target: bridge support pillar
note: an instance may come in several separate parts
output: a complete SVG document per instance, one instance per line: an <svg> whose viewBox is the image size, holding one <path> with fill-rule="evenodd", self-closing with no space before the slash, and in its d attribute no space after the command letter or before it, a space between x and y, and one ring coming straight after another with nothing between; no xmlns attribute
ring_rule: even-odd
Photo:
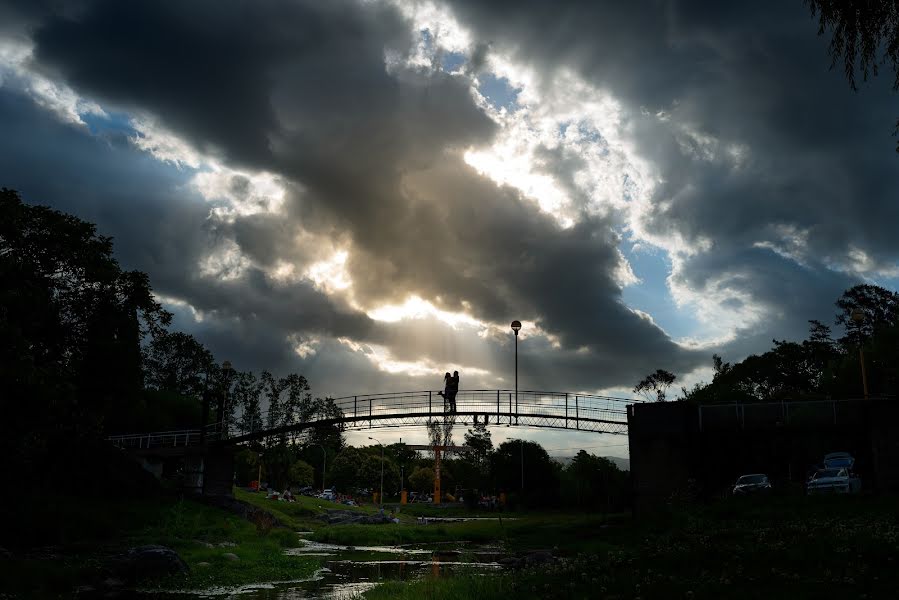
<svg viewBox="0 0 899 600"><path fill-rule="evenodd" d="M183 488L185 492L192 495L215 496L231 496L233 492L234 464L234 454L233 449L225 447L207 446L193 448L184 455L184 473Z"/></svg>
<svg viewBox="0 0 899 600"><path fill-rule="evenodd" d="M200 495L203 493L204 479L204 453L201 451L187 452L184 457L184 468L183 489L187 494L194 495Z"/></svg>
<svg viewBox="0 0 899 600"><path fill-rule="evenodd" d="M204 496L232 496L234 480L234 452L232 447L209 447L205 456L202 492Z"/></svg>

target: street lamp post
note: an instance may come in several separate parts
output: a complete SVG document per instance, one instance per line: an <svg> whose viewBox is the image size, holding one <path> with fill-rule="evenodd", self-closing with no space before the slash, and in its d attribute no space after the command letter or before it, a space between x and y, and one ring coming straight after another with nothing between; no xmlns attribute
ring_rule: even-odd
<svg viewBox="0 0 899 600"><path fill-rule="evenodd" d="M515 320L511 323L511 327L515 335L515 401L516 425L518 422L518 350L517 352L518 344L518 339L519 331L522 326L520 321Z"/></svg>
<svg viewBox="0 0 899 600"><path fill-rule="evenodd" d="M868 400L868 389L865 364L863 349L863 340L859 336L859 357L860 361L863 387L864 399ZM860 327L865 318L864 312L859 307L852 310L850 316L852 321Z"/></svg>
<svg viewBox="0 0 899 600"><path fill-rule="evenodd" d="M325 480L326 470L326 460L327 456L325 447L321 444L317 444L323 451L323 462L322 485L323 492L326 488Z"/></svg>
<svg viewBox="0 0 899 600"><path fill-rule="evenodd" d="M383 506L383 484L384 462L384 447L382 443L378 440L372 437L368 437L369 440L376 441L381 447L381 463L380 486L379 503L382 508Z"/></svg>

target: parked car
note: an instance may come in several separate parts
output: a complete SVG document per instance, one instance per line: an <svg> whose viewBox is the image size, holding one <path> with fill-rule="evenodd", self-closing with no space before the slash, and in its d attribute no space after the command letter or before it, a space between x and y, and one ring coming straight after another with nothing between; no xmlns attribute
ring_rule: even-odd
<svg viewBox="0 0 899 600"><path fill-rule="evenodd" d="M807 491L809 494L822 493L859 493L861 488L861 483L860 479L845 468L826 468L816 472L807 483Z"/></svg>
<svg viewBox="0 0 899 600"><path fill-rule="evenodd" d="M330 501L334 501L336 498L336 492L332 489L325 489L322 493L317 496L318 498L323 499Z"/></svg>
<svg viewBox="0 0 899 600"><path fill-rule="evenodd" d="M756 493L771 491L771 486L769 478L764 474L749 474L740 476L736 482L732 491L733 495L746 495Z"/></svg>

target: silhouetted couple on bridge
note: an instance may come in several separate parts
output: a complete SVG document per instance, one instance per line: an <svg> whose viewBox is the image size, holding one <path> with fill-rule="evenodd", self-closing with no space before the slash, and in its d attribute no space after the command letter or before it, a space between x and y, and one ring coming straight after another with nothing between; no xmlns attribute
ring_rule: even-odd
<svg viewBox="0 0 899 600"><path fill-rule="evenodd" d="M446 412L448 406L450 412L456 412L456 404L455 400L459 387L459 375L458 371L454 371L452 375L447 371L444 376L445 390L437 393L444 398L444 409Z"/></svg>

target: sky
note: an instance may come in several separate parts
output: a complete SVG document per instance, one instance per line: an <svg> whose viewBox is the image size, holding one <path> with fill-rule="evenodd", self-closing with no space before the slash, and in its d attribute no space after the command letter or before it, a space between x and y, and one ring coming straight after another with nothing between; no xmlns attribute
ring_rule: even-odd
<svg viewBox="0 0 899 600"><path fill-rule="evenodd" d="M870 80L854 93L827 54L828 40L800 0L732 3L665 0L556 2L531 1L277 0L266 2L0 1L0 185L18 190L25 201L76 214L112 237L121 266L148 272L159 301L175 315L173 328L189 332L237 369L305 374L317 396L441 388L444 371L460 370L462 389L514 386L514 318L523 322L518 348L520 388L630 396L637 380L660 367L678 375L677 387L711 379L713 353L733 362L769 349L772 339L803 339L809 318L832 324L839 293L860 282L896 288L899 281L899 185L893 128L899 108L888 75ZM493 441L525 436L564 456L587 447L596 454L627 456L625 438L572 432L496 429ZM423 443L427 434L421 428L382 432L381 439Z"/></svg>

